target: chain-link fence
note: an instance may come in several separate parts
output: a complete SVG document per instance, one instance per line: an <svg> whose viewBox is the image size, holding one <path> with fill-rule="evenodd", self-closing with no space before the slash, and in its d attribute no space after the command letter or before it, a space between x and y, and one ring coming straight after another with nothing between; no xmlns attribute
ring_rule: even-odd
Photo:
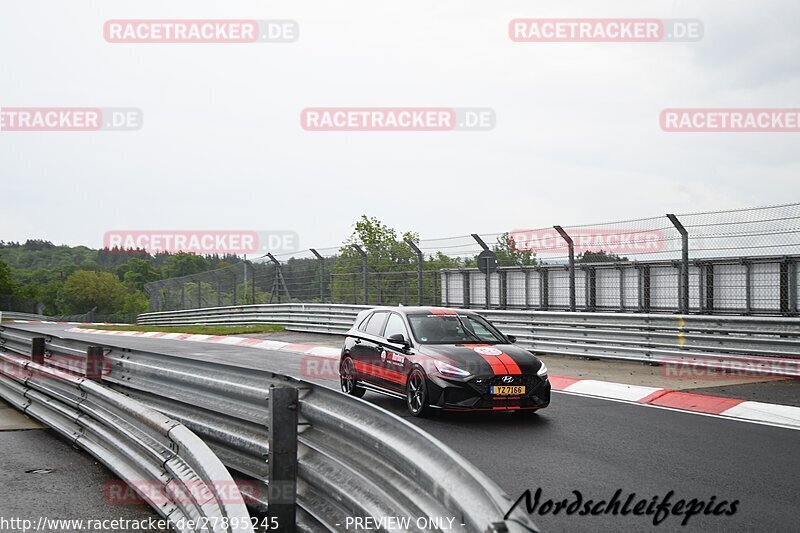
<svg viewBox="0 0 800 533"><path fill-rule="evenodd" d="M314 249L283 256L267 256L210 272L155 282L146 285L153 311L261 303L302 302L389 305L437 305L480 308L690 313L797 314L800 249L800 203L779 206L662 216L612 222L531 229L510 229L503 233L466 235L413 242L396 239L391 242L353 242L338 248ZM486 258L488 271L479 269Z"/></svg>

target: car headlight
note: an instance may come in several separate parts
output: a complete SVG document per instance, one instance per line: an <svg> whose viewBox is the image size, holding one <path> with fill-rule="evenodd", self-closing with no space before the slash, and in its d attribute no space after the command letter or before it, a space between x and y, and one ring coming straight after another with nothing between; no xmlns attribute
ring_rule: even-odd
<svg viewBox="0 0 800 533"><path fill-rule="evenodd" d="M459 377L466 377L471 375L468 371L461 369L442 361L434 361L434 365L439 373L446 376Z"/></svg>
<svg viewBox="0 0 800 533"><path fill-rule="evenodd" d="M548 370L543 361L540 368L537 372L537 375L543 378L547 377Z"/></svg>

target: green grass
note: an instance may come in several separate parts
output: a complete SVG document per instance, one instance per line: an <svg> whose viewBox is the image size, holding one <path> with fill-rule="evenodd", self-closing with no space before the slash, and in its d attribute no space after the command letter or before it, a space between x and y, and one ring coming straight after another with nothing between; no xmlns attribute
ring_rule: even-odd
<svg viewBox="0 0 800 533"><path fill-rule="evenodd" d="M218 335L231 335L263 333L280 332L285 330L283 326L277 325L227 326L214 326L196 325L174 326L132 325L109 325L107 326L95 325L79 327L83 328L105 330L128 331L158 332Z"/></svg>

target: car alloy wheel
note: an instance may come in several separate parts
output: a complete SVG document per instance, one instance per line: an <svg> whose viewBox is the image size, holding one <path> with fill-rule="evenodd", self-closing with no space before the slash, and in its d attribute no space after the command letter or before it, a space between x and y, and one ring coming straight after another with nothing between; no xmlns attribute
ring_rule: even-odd
<svg viewBox="0 0 800 533"><path fill-rule="evenodd" d="M409 411L412 416L425 416L428 411L428 405L427 382L425 375L420 369L414 369L409 376L407 383L407 406Z"/></svg>
<svg viewBox="0 0 800 533"><path fill-rule="evenodd" d="M358 386L355 371L354 363L351 357L346 357L341 364L340 375L341 390L346 394L358 397L363 397L365 392L363 388Z"/></svg>

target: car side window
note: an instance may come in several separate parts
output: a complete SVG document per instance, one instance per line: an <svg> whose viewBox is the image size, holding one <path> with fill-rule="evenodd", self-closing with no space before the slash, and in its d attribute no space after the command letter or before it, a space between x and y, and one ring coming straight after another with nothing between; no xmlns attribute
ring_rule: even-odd
<svg viewBox="0 0 800 533"><path fill-rule="evenodd" d="M365 332L368 334L376 336L380 336L383 330L383 326L386 320L388 313L386 312L377 312L372 315L367 325Z"/></svg>
<svg viewBox="0 0 800 533"><path fill-rule="evenodd" d="M385 331L383 336L386 338L396 334L402 334L407 341L409 338L405 325L400 315L392 312L389 316L386 326Z"/></svg>
<svg viewBox="0 0 800 533"><path fill-rule="evenodd" d="M374 313L370 313L362 320L357 329L362 332L366 332L367 326Z"/></svg>

